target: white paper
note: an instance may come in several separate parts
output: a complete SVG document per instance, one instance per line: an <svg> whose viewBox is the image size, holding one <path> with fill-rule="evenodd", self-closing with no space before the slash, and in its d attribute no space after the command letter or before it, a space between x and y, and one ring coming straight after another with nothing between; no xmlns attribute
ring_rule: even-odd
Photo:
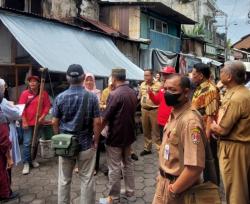
<svg viewBox="0 0 250 204"><path fill-rule="evenodd" d="M19 109L19 115L21 116L24 110L25 106L25 104L16 104L18 105L14 105Z"/></svg>

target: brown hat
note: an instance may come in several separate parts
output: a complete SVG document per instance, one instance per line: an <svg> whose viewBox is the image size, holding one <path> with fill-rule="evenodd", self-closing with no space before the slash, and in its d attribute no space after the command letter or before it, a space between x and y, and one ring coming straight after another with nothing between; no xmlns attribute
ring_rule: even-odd
<svg viewBox="0 0 250 204"><path fill-rule="evenodd" d="M29 82L32 78L33 79L37 81L40 82L40 78L37 76L32 75L28 77L27 79Z"/></svg>
<svg viewBox="0 0 250 204"><path fill-rule="evenodd" d="M126 70L122 68L115 68L113 69L112 70L112 76L125 76L126 78Z"/></svg>

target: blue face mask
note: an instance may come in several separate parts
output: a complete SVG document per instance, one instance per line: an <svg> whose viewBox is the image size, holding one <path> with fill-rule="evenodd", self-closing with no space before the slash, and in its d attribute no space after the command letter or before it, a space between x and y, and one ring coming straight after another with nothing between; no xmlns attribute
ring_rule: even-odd
<svg viewBox="0 0 250 204"><path fill-rule="evenodd" d="M164 93L164 98L167 105L170 106L174 106L178 105L181 101L177 100L180 98L181 94L182 93L176 93L174 94L167 91Z"/></svg>

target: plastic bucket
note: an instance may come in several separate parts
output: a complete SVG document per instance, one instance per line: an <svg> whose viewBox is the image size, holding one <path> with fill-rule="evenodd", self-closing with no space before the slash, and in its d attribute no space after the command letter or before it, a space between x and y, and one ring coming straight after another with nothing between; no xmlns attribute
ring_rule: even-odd
<svg viewBox="0 0 250 204"><path fill-rule="evenodd" d="M40 139L39 142L40 142L41 152L41 157L47 159L47 158L51 158L55 156L55 153L53 148L52 147L52 140L44 140Z"/></svg>

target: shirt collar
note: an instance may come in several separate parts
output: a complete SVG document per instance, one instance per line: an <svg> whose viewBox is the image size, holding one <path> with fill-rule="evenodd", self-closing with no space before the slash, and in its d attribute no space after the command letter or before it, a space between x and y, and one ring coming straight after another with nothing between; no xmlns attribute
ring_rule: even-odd
<svg viewBox="0 0 250 204"><path fill-rule="evenodd" d="M177 109L172 108L174 109L173 110L171 114L171 117L175 119L177 119L183 112L191 107L191 103L192 102L188 101L186 103L182 105L183 106Z"/></svg>
<svg viewBox="0 0 250 204"><path fill-rule="evenodd" d="M69 87L70 90L74 90L85 89L82 85L74 85Z"/></svg>

